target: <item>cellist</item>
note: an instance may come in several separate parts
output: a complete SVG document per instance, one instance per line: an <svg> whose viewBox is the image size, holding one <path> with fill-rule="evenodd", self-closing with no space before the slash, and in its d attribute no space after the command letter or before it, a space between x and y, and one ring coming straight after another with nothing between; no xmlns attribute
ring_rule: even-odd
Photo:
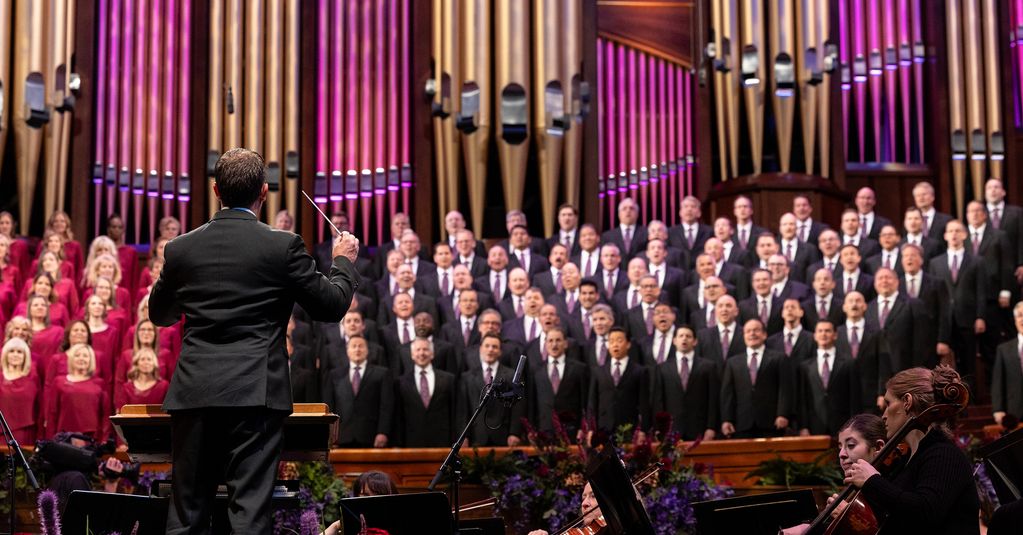
<svg viewBox="0 0 1023 535"><path fill-rule="evenodd" d="M950 437L950 421L954 416L944 421L933 422L927 429L910 431L903 440L909 447L908 459L886 476L882 476L866 459L860 459L845 470L845 483L861 488L863 496L876 514L886 515L878 534L925 533L929 535L962 535L979 534L979 502L969 460ZM884 397L884 421L889 439L893 437L908 419L937 404L956 403L954 399L946 399L942 392L946 385L965 390L959 374L949 366L939 366L933 370L918 367L901 371L888 380Z"/></svg>

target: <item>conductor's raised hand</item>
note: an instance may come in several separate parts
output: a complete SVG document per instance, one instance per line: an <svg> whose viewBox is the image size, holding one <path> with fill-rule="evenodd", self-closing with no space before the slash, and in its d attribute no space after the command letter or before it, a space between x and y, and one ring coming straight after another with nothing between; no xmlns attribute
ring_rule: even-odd
<svg viewBox="0 0 1023 535"><path fill-rule="evenodd" d="M332 255L334 258L341 256L348 258L351 262L355 263L359 249L359 240L351 233L347 231L342 231L335 240L333 246Z"/></svg>

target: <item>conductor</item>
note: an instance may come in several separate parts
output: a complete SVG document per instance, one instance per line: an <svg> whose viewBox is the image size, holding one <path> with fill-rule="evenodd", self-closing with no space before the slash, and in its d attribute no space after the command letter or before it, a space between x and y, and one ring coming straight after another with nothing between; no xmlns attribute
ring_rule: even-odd
<svg viewBox="0 0 1023 535"><path fill-rule="evenodd" d="M227 151L216 164L214 190L223 207L206 224L166 244L165 264L150 296L150 317L157 325L168 326L185 316L181 355L162 408L171 415L173 469L172 498L166 534L210 534L212 509L217 485L226 482L229 497L228 516L234 533L269 533L271 529L271 496L281 449L283 421L293 410L285 336L288 320L296 301L315 320L337 322L345 315L358 282L353 263L359 247L358 239L346 231L335 240L329 278L319 273L301 238L293 233L271 229L256 218L268 193L263 157L252 151L240 148Z"/></svg>

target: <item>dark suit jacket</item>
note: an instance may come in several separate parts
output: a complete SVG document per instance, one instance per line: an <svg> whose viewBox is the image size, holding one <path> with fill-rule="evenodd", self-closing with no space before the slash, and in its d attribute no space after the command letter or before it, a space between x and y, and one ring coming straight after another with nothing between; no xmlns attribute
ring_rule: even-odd
<svg viewBox="0 0 1023 535"><path fill-rule="evenodd" d="M1023 265L1023 208L1006 203L1002 214L999 229L1006 234L1006 237L1011 253L1015 255L1010 255L1015 266L1019 266ZM989 223L991 220L989 213Z"/></svg>
<svg viewBox="0 0 1023 535"><path fill-rule="evenodd" d="M866 259L863 263L863 269L872 274L875 274L883 265L884 256L882 251ZM902 261L901 252L899 252L894 265L890 267L900 276L904 274L904 270L902 266Z"/></svg>
<svg viewBox="0 0 1023 535"><path fill-rule="evenodd" d="M778 298L772 298L771 301L766 330L769 335L776 333L782 330L784 326L784 321L781 315L784 301ZM749 320L760 317L759 310L760 297L757 295L753 295L739 302L739 323L743 325Z"/></svg>
<svg viewBox="0 0 1023 535"><path fill-rule="evenodd" d="M807 285L812 287L813 278L818 270L827 267L824 259L822 259L810 264L807 268L804 279ZM835 258L833 266L832 275L834 276L842 272L842 267Z"/></svg>
<svg viewBox="0 0 1023 535"><path fill-rule="evenodd" d="M720 326L711 327L698 331L697 337L698 345L698 352L701 357L706 359L715 364L720 372L724 366L728 355L736 354L745 351L746 347L743 338L741 322L734 321L731 328L729 343L729 350L726 356L722 353L721 342L721 335Z"/></svg>
<svg viewBox="0 0 1023 535"><path fill-rule="evenodd" d="M631 242L628 251L624 246L624 240L621 227L617 226L604 232L601 237L601 244L612 243L618 246L620 252L623 260L621 265L625 266L629 260L646 249L647 231L645 225L635 224L633 229Z"/></svg>
<svg viewBox="0 0 1023 535"><path fill-rule="evenodd" d="M713 363L697 356L693 361L687 385L683 387L678 370L678 364L675 358L669 358L655 369L653 393L654 397L653 408L655 412L668 412L672 417L673 429L681 434L683 440L693 440L703 435L706 429L719 429L719 419L720 389L717 368Z"/></svg>
<svg viewBox="0 0 1023 535"><path fill-rule="evenodd" d="M936 240L926 236L925 235L918 245L923 249L923 253L925 265L934 257L945 252L946 245L942 237ZM904 237L899 247L908 243L908 239Z"/></svg>
<svg viewBox="0 0 1023 535"><path fill-rule="evenodd" d="M167 411L209 407L263 407L285 411L292 410L292 397L285 338L287 324L295 303L299 303L314 321L341 321L358 286L357 274L350 261L342 256L334 260L329 279L319 273L301 238L293 233L273 230L246 211L225 209L216 213L212 220L193 231L169 241L165 251L165 267L150 296L150 318L159 326L170 326L185 316L185 331L180 355L163 407Z"/></svg>
<svg viewBox="0 0 1023 535"><path fill-rule="evenodd" d="M929 231L927 234L928 237L935 240L940 244L940 247L944 252L945 246L944 236L945 226L953 219L951 215L939 212L935 210L933 217L934 221L930 222Z"/></svg>
<svg viewBox="0 0 1023 535"><path fill-rule="evenodd" d="M619 267L613 290L611 295L612 297L616 294L627 289L629 286L629 281L624 267ZM598 286L598 290L601 295L609 301L611 301L607 294L607 287L606 283L607 279L607 273L603 268L599 268L594 278Z"/></svg>
<svg viewBox="0 0 1023 535"><path fill-rule="evenodd" d="M818 368L816 347L811 358L799 363L797 370L797 390L799 394L799 427L809 429L812 435L836 435L840 426L848 420L850 416L859 410L853 406L852 388L853 384L852 378L853 366L849 356L833 347L829 361L830 370L828 386L824 387Z"/></svg>
<svg viewBox="0 0 1023 535"><path fill-rule="evenodd" d="M696 257L703 252L705 242L713 236L713 228L701 222L697 222L697 230L694 239L694 246L690 248L685 235L685 228L681 223L668 229L668 244L683 251L688 254L690 263L685 267L692 270Z"/></svg>
<svg viewBox="0 0 1023 535"><path fill-rule="evenodd" d="M755 224L751 224L750 233L747 237L747 250L751 251L755 249L755 245L757 237L766 232L771 232L766 228ZM740 251L743 250L740 241L740 231L738 227L738 223L734 223L735 230L732 240Z"/></svg>
<svg viewBox="0 0 1023 535"><path fill-rule="evenodd" d="M922 301L911 298L900 292L894 303L890 305L890 311L884 324L881 326L880 317L882 305L880 296L869 303L866 317L881 328L883 349L887 352L891 361L892 374L916 366L932 367L937 364L936 348L937 332L930 328L930 318L925 311Z"/></svg>
<svg viewBox="0 0 1023 535"><path fill-rule="evenodd" d="M876 297L876 292L874 285L873 277L867 273L864 269L860 269L860 273L855 284L855 291L861 293L868 302ZM838 270L835 276L835 283L834 294L844 299L846 294L845 289L845 275L844 271Z"/></svg>
<svg viewBox="0 0 1023 535"><path fill-rule="evenodd" d="M442 317L441 325L453 322L457 324L456 309L457 304L453 293L451 297L443 297L436 300L438 312ZM479 313L489 308L495 308L495 304L492 299L492 297L488 292L477 291L477 299L479 306Z"/></svg>
<svg viewBox="0 0 1023 535"><path fill-rule="evenodd" d="M787 356L795 363L808 359L815 355L816 346L812 334L804 328L793 341L793 347L791 353ZM766 347L770 350L776 351L784 355L784 338L785 334L783 330L770 336L765 343ZM796 372L794 363L791 371Z"/></svg>
<svg viewBox="0 0 1023 535"><path fill-rule="evenodd" d="M489 446L506 447L509 435L514 435L522 439L526 438L521 420L526 416L527 408L524 400L512 405L509 409L496 402L489 405L487 416L477 418L467 437L471 445L480 447ZM461 430L477 407L484 384L483 370L479 369L461 375L458 382L458 405L456 411L457 430ZM514 370L506 366L498 366L494 381L502 380L509 383L513 380Z"/></svg>
<svg viewBox="0 0 1023 535"><path fill-rule="evenodd" d="M786 299L795 299L801 302L813 293L809 286L793 278L790 274L786 284L778 296L777 296L783 304Z"/></svg>
<svg viewBox="0 0 1023 535"><path fill-rule="evenodd" d="M477 252L474 256L470 266L468 266L472 277L477 278L486 276L489 272L489 267L487 263L486 254ZM460 256L455 253L454 262L456 265L461 263Z"/></svg>
<svg viewBox="0 0 1023 535"><path fill-rule="evenodd" d="M557 393L555 395L546 366L532 370L532 381L527 381L530 390L529 401L530 419L539 431L549 432L553 431L553 414L557 414L562 424L570 429L577 429L587 408L590 368L581 362L566 358L564 370Z"/></svg>
<svg viewBox="0 0 1023 535"><path fill-rule="evenodd" d="M1018 350L1018 340L1015 336L998 346L992 373L991 395L993 412L1005 412L1019 418L1023 413L1023 377Z"/></svg>
<svg viewBox="0 0 1023 535"><path fill-rule="evenodd" d="M320 381L315 370L306 369L298 366L292 366L290 370L293 401L299 403L318 403L322 401L319 385Z"/></svg>
<svg viewBox="0 0 1023 535"><path fill-rule="evenodd" d="M435 386L428 407L424 407L419 392L419 377L414 375L415 370L401 376L397 382L397 404L401 417L401 444L406 447L449 447L455 440L460 429L456 429L457 384L455 376L447 372L434 368Z"/></svg>
<svg viewBox="0 0 1023 535"><path fill-rule="evenodd" d="M403 333L399 333L397 322L391 322L380 328L379 333L386 357L386 366L397 376L401 376L402 364L400 359L401 355L401 349L411 343L415 336L414 329L410 327L410 342L407 344L402 342Z"/></svg>
<svg viewBox="0 0 1023 535"><path fill-rule="evenodd" d="M684 271L688 271L692 262L689 251L682 250L670 245L666 245L666 256L664 262L669 266L680 269ZM649 264L649 260L644 250L635 256L641 258Z"/></svg>
<svg viewBox="0 0 1023 535"><path fill-rule="evenodd" d="M641 303L639 306L629 309L625 316L623 323L625 329L628 333L633 345L642 345L648 343L648 340L653 338L647 332L645 317L645 305Z"/></svg>
<svg viewBox="0 0 1023 535"><path fill-rule="evenodd" d="M892 221L880 215L879 216L875 210L871 226L867 230L867 237L873 240L878 240L881 228L887 225L892 225Z"/></svg>
<svg viewBox="0 0 1023 535"><path fill-rule="evenodd" d="M338 368L347 370L349 363L346 344L336 324L326 324L321 330L321 337L317 352L320 360L320 374L324 380L328 379L331 372ZM372 365L381 366L387 368L391 363L382 345L367 340L368 354L367 363Z"/></svg>
<svg viewBox="0 0 1023 535"><path fill-rule="evenodd" d="M631 424L641 429L647 429L650 425L650 377L648 368L637 363L631 357L628 365L622 373L619 385L614 385L609 362L613 360L609 355L608 362L605 367L591 368L591 382L589 388L589 411L596 419L597 425L600 429L610 432L616 431L620 425Z"/></svg>
<svg viewBox="0 0 1023 535"><path fill-rule="evenodd" d="M938 256L931 260L928 266L928 272L938 280L945 283L948 299L948 310L947 315L950 326L972 329L976 319L986 318L986 300L988 279L983 264L968 252L964 252L956 281L952 282L947 253ZM950 333L939 334L939 341L947 342Z"/></svg>
<svg viewBox="0 0 1023 535"><path fill-rule="evenodd" d="M723 369L721 384L721 421L734 423L736 434L752 436L777 435L779 431L775 430L774 421L779 415L790 419L794 414L795 390L793 386L789 360L781 353L770 350L766 350L758 356L757 377L755 387L751 382L745 347L742 351L730 356Z"/></svg>
<svg viewBox="0 0 1023 535"><path fill-rule="evenodd" d="M433 365L435 369L439 369L457 375L458 371L459 362L452 344L436 336L433 337L434 351L434 356ZM404 374L413 368L414 364L411 358L411 344L407 345L402 345L399 349L399 367L395 374Z"/></svg>
<svg viewBox="0 0 1023 535"><path fill-rule="evenodd" d="M550 266L546 257L533 252L530 252L527 275L531 282L537 274L549 271ZM514 252L509 252L509 258L508 269L509 271L517 267L523 267L520 263L518 257Z"/></svg>
<svg viewBox="0 0 1023 535"><path fill-rule="evenodd" d="M508 285L507 277L512 265L509 264L504 273L502 284L504 287L504 294L500 296L493 295L493 289L491 285L489 273L476 278L473 283L473 288L482 293L485 293L491 297L492 301L496 303L501 301L511 295Z"/></svg>
<svg viewBox="0 0 1023 535"><path fill-rule="evenodd" d="M441 318L438 313L435 299L421 291L417 290L413 298L413 315L423 312L429 313L439 325ZM388 295L382 299L378 308L377 321L381 325L390 323L394 320L393 305L394 296Z"/></svg>
<svg viewBox="0 0 1023 535"><path fill-rule="evenodd" d="M850 355L853 359L852 382L854 412L867 412L873 414L879 413L876 403L877 398L885 393L885 384L892 374L891 369L891 361L886 348L882 343L882 334L878 326L868 319L864 323L864 332L860 333L860 348L856 356L852 357L851 347L849 343L849 331L845 323L838 328L836 346L841 353Z"/></svg>
<svg viewBox="0 0 1023 535"><path fill-rule="evenodd" d="M826 318L821 318L819 314L818 299L816 294L800 303L804 313L803 320L804 328L808 329L811 333L815 329L818 322L822 319L826 319L832 322L836 329L845 322L846 317L842 308L845 300L833 293L830 306L827 311L828 313Z"/></svg>
<svg viewBox="0 0 1023 535"><path fill-rule="evenodd" d="M1010 290L1013 294L1018 295L1018 285L1015 278L1015 264L1006 235L1002 231L993 229L989 223L986 227L980 243L977 257L981 259L987 275L987 292L986 297L989 302L997 301L999 292L1003 290ZM968 237L965 246L968 251L973 251L972 237L968 227L967 232ZM994 312L993 307L988 307L988 313Z"/></svg>
<svg viewBox="0 0 1023 535"><path fill-rule="evenodd" d="M815 245L807 243L800 243L796 240L797 245L798 244L794 253L793 261L789 262L790 270L790 277L800 281L806 280L809 266L820 260L820 253ZM785 255L784 245L780 245L780 254Z"/></svg>
<svg viewBox="0 0 1023 535"><path fill-rule="evenodd" d="M751 294L750 281L750 274L742 265L726 261L717 275L726 285L734 289L728 292L738 300L746 299Z"/></svg>
<svg viewBox="0 0 1023 535"><path fill-rule="evenodd" d="M531 252L544 258L545 260L548 253L546 246L546 240L536 236L531 236L529 248ZM512 253L509 239L507 238L500 240L497 245L501 247L507 251L510 259L512 257Z"/></svg>
<svg viewBox="0 0 1023 535"><path fill-rule="evenodd" d="M830 226L816 219L813 219L806 239L806 243L814 247L818 247L819 237L824 230L830 229ZM800 223L797 219L797 234Z"/></svg>
<svg viewBox="0 0 1023 535"><path fill-rule="evenodd" d="M358 395L354 394L347 369L335 369L330 374L325 398L332 411L340 416L338 443L341 447L372 447L377 434L392 436L392 430L394 410L394 381L391 371L383 367L368 365L362 375Z"/></svg>

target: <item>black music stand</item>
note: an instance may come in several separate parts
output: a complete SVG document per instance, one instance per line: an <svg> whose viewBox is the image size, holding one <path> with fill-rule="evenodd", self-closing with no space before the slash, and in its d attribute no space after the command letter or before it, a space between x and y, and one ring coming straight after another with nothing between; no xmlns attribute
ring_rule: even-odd
<svg viewBox="0 0 1023 535"><path fill-rule="evenodd" d="M978 449L979 456L983 459L986 472L996 492L999 502L1003 505L1019 499L1023 496L1023 429L1017 429Z"/></svg>
<svg viewBox="0 0 1023 535"><path fill-rule="evenodd" d="M360 516L365 519L367 527L386 530L390 535L398 535L426 533L447 535L453 533L453 521L449 502L446 495L440 492L403 494L349 498L340 500L340 511L345 535L357 535L361 528Z"/></svg>
<svg viewBox="0 0 1023 535"><path fill-rule="evenodd" d="M612 535L654 535L655 532L650 519L632 483L623 463L611 445L606 445L596 454L591 459L587 465L585 473L600 507L602 515L607 523L607 528Z"/></svg>
<svg viewBox="0 0 1023 535"><path fill-rule="evenodd" d="M764 494L752 495L693 503L694 510L697 521L697 534L741 533L745 535L776 535L780 528L789 527L812 521L817 515L817 509L812 490L803 489Z"/></svg>
<svg viewBox="0 0 1023 535"><path fill-rule="evenodd" d="M165 533L169 499L158 497L76 490L71 493L61 521L64 533L86 533L86 525L91 533L134 533L138 535L161 535Z"/></svg>

